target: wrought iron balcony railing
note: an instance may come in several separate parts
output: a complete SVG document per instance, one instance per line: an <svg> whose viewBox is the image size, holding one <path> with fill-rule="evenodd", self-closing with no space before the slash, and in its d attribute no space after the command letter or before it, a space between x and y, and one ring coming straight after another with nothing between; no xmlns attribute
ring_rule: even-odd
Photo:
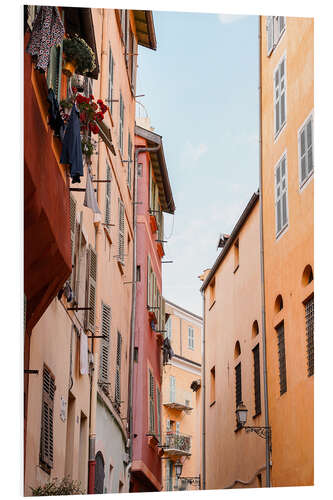
<svg viewBox="0 0 333 500"><path fill-rule="evenodd" d="M187 456L191 455L191 436L179 433L175 433L170 431L164 434L163 438L163 448L165 456L183 456L183 455Z"/></svg>

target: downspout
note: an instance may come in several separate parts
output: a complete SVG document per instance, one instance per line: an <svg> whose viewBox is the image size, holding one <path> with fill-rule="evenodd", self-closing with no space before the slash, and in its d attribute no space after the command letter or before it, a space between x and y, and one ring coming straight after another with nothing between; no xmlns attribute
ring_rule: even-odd
<svg viewBox="0 0 333 500"><path fill-rule="evenodd" d="M91 339L91 348L93 355L93 364L91 376L90 393L89 426L89 447L88 470L88 494L94 494L95 486L95 470L96 462L95 458L96 430L97 391L98 364L99 354L99 341L96 346L94 339ZM105 9L103 9L102 33L101 46L100 90L100 96L103 96L103 80L105 63L104 63L107 52L105 48L105 36L107 19ZM98 258L102 229L99 221L95 226L95 250ZM99 292L100 288L97 282L96 291L96 323L99 316L97 312L100 302L99 298L100 294ZM99 178L100 167L101 141L98 145L97 172L97 178ZM97 201L100 201L100 197L101 183L97 183Z"/></svg>
<svg viewBox="0 0 333 500"><path fill-rule="evenodd" d="M135 324L136 318L136 270L137 262L136 258L137 238L137 174L138 154L145 152L157 152L160 148L160 144L159 146L150 148L144 147L140 147L135 150L134 161L134 175L133 198L133 253L132 264L133 268L132 277L132 295L131 318L130 343L129 383L128 388L128 402L129 444L129 463L125 471L130 474L133 456L133 434L134 436L133 427L133 385L134 363Z"/></svg>
<svg viewBox="0 0 333 500"><path fill-rule="evenodd" d="M261 16L259 16L258 31L259 63L259 115L259 180L260 224L260 263L261 285L261 301L262 309L261 313L262 319L262 335L263 357L263 372L264 394L265 420L265 427L269 427L268 391L267 382L267 364L266 341L266 326L265 303L265 287L264 264L264 253L263 230L263 207L262 184L262 104L262 86L261 75L262 69L261 46L262 37L261 32ZM270 474L270 447L271 439L270 434L267 434L265 439L266 451L266 487L271 487Z"/></svg>
<svg viewBox="0 0 333 500"><path fill-rule="evenodd" d="M203 311L203 329L202 352L202 390L203 394L202 401L202 489L205 490L206 488L206 431L205 427L206 423L206 414L205 410L206 408L205 404L206 400L206 386L205 379L206 381L205 372L206 367L205 352L205 321L206 317L205 312L205 293L206 292L202 291Z"/></svg>

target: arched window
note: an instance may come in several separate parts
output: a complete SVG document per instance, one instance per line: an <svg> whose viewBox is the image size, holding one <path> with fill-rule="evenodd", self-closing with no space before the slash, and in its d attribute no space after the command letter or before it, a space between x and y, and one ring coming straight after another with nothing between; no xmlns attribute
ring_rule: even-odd
<svg viewBox="0 0 333 500"><path fill-rule="evenodd" d="M257 320L256 319L253 323L252 328L252 337L254 337L258 335L259 333L259 328Z"/></svg>
<svg viewBox="0 0 333 500"><path fill-rule="evenodd" d="M311 265L307 265L304 270L303 272L302 279L302 285L305 286L309 284L309 283L313 281L313 271Z"/></svg>
<svg viewBox="0 0 333 500"><path fill-rule="evenodd" d="M104 479L105 475L104 468L104 459L102 453L98 451L95 458L96 459L95 474L95 482L94 493L97 494L103 494L104 492Z"/></svg>
<svg viewBox="0 0 333 500"><path fill-rule="evenodd" d="M283 300L281 295L278 295L275 301L275 305L274 308L276 313L283 309Z"/></svg>
<svg viewBox="0 0 333 500"><path fill-rule="evenodd" d="M234 353L234 357L235 359L241 354L241 350L239 341L237 341L235 345Z"/></svg>

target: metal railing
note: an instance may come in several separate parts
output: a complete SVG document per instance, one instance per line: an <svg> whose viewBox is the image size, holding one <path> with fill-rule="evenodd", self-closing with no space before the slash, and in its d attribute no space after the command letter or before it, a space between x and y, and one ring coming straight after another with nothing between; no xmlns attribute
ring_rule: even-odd
<svg viewBox="0 0 333 500"><path fill-rule="evenodd" d="M171 431L168 432L164 433L163 440L163 444L164 452L173 452L178 455L191 455L191 436L179 433L175 433Z"/></svg>

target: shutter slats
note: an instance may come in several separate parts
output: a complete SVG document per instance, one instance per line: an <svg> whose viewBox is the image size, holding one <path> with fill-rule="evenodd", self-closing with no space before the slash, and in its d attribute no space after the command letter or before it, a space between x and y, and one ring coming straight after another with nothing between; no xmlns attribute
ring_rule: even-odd
<svg viewBox="0 0 333 500"><path fill-rule="evenodd" d="M111 318L111 307L103 303L102 304L102 334L103 336L101 344L100 365L100 382L107 384L109 383L109 366L110 344ZM104 392L109 392L109 386L107 385L102 388L106 391Z"/></svg>
<svg viewBox="0 0 333 500"><path fill-rule="evenodd" d="M89 245L88 256L88 307L91 309L87 311L86 320L86 326L91 332L95 332L95 325L96 303L96 289L97 267L97 255L94 249Z"/></svg>
<svg viewBox="0 0 333 500"><path fill-rule="evenodd" d="M276 328L278 339L278 349L279 365L280 387L280 396L287 391L286 369L285 346L284 327L284 323L282 323Z"/></svg>
<svg viewBox="0 0 333 500"><path fill-rule="evenodd" d="M55 380L48 368L44 365L43 373L42 396L42 412L41 435L41 440L40 457L41 463L51 468L53 467L53 449L54 445L53 434L53 412L55 388Z"/></svg>
<svg viewBox="0 0 333 500"><path fill-rule="evenodd" d="M118 256L119 260L123 265L124 263L124 251L125 231L125 227L124 210L124 206L123 202L119 199L119 219L118 240Z"/></svg>
<svg viewBox="0 0 333 500"><path fill-rule="evenodd" d="M255 414L257 415L262 412L261 411L261 398L260 377L260 363L259 344L257 344L257 345L253 350L254 373L254 385L255 407Z"/></svg>

